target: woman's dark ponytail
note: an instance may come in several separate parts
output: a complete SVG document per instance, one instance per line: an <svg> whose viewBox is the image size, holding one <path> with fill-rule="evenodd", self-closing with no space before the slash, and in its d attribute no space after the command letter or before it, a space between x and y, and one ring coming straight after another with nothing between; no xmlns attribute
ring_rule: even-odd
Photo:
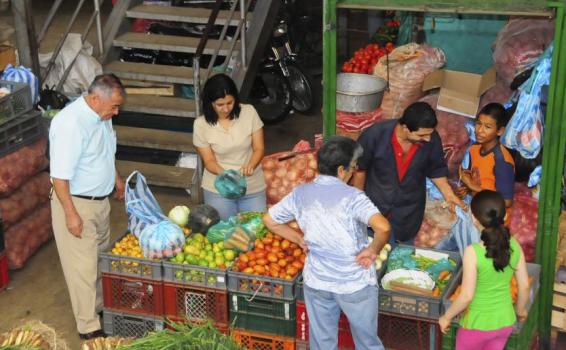
<svg viewBox="0 0 566 350"><path fill-rule="evenodd" d="M488 211L488 214L491 219L489 225L485 226L485 229L482 231L481 238L484 243L486 250L486 257L492 258L494 267L496 271L503 271L505 267L507 267L509 263L511 251L510 250L510 234L508 229L504 226L504 222L497 214L497 210L492 209Z"/></svg>
<svg viewBox="0 0 566 350"><path fill-rule="evenodd" d="M493 264L496 271L503 271L509 264L511 252L510 243L510 232L504 225L504 220L506 211L505 202L502 196L497 192L485 190L476 194L472 200L471 207L473 215L485 227L481 234L481 239L484 243L486 250L486 257L493 259Z"/></svg>

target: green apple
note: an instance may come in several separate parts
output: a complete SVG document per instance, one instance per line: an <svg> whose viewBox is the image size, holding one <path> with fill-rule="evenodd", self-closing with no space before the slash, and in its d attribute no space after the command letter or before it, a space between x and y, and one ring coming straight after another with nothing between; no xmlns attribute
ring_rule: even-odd
<svg viewBox="0 0 566 350"><path fill-rule="evenodd" d="M181 263L183 262L185 258L185 254L182 252L179 253L175 256L176 262Z"/></svg>
<svg viewBox="0 0 566 350"><path fill-rule="evenodd" d="M183 251L184 253L191 254L192 250L192 246L188 245L186 245L185 247L184 245Z"/></svg>
<svg viewBox="0 0 566 350"><path fill-rule="evenodd" d="M205 240L204 234L203 236L201 233L196 233L192 235L193 240L198 241L196 242L201 242Z"/></svg>
<svg viewBox="0 0 566 350"><path fill-rule="evenodd" d="M224 249L224 243L225 242L221 241L217 243L218 246L221 250Z"/></svg>
<svg viewBox="0 0 566 350"><path fill-rule="evenodd" d="M213 252L217 253L221 252L221 248L215 243L214 245L213 243L212 250Z"/></svg>
<svg viewBox="0 0 566 350"><path fill-rule="evenodd" d="M206 243L208 244L205 244L205 250L208 251L212 251L212 245L210 243Z"/></svg>
<svg viewBox="0 0 566 350"><path fill-rule="evenodd" d="M214 261L214 256L212 255L207 255L205 258L206 261L209 262L209 263Z"/></svg>
<svg viewBox="0 0 566 350"><path fill-rule="evenodd" d="M213 261L211 261L210 263L209 261L208 267L211 268L217 268L217 264Z"/></svg>
<svg viewBox="0 0 566 350"><path fill-rule="evenodd" d="M207 256L207 252L203 250L201 251L200 251L199 255L199 259L201 259L201 260L205 258Z"/></svg>
<svg viewBox="0 0 566 350"><path fill-rule="evenodd" d="M229 250L224 250L223 253L224 257L226 261L233 261L235 258L235 252L232 250L231 250L227 249Z"/></svg>
<svg viewBox="0 0 566 350"><path fill-rule="evenodd" d="M208 261L207 261L203 259L204 260L200 260L199 262L199 266L208 267Z"/></svg>
<svg viewBox="0 0 566 350"><path fill-rule="evenodd" d="M175 272L175 278L178 280L183 280L183 271L178 270L178 271Z"/></svg>

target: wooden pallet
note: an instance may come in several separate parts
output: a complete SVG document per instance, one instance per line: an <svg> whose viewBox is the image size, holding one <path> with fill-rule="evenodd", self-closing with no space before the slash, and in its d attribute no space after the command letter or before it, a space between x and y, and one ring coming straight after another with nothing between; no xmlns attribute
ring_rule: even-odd
<svg viewBox="0 0 566 350"><path fill-rule="evenodd" d="M551 322L552 326L556 328L561 332L566 332L566 283L554 283L553 309L552 310Z"/></svg>

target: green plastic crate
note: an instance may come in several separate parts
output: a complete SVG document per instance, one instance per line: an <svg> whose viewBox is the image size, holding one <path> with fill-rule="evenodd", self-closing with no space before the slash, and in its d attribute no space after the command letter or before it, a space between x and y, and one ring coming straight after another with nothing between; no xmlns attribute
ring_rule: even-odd
<svg viewBox="0 0 566 350"><path fill-rule="evenodd" d="M229 293L229 313L230 323L233 327L238 328L284 336L295 337L296 329L296 302L270 298L254 297L245 294L233 293Z"/></svg>
<svg viewBox="0 0 566 350"><path fill-rule="evenodd" d="M365 2L369 5L394 8L411 7L423 7L432 11L435 9L441 9L445 10L450 9L456 10L461 9L474 9L491 12L528 12L549 10L548 9L546 0L431 0L382 0L378 2L371 0L362 1L358 0L357 3ZM338 0L338 5L347 4L348 0Z"/></svg>
<svg viewBox="0 0 566 350"><path fill-rule="evenodd" d="M538 330L539 300L538 292L535 301L529 311L527 319L524 323L515 325L515 328L510 336L506 345L505 350L517 350L538 349ZM455 349L456 334L459 324L453 323L447 335L444 335L442 341L442 350L451 350Z"/></svg>

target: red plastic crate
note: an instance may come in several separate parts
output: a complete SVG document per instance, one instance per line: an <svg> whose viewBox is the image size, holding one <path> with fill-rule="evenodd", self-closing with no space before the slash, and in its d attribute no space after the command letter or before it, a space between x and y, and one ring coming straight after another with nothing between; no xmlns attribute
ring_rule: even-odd
<svg viewBox="0 0 566 350"><path fill-rule="evenodd" d="M228 313L228 292L224 290L164 282L164 315L172 319L185 320L198 323L211 320L216 324L222 324L227 327L229 322Z"/></svg>
<svg viewBox="0 0 566 350"><path fill-rule="evenodd" d="M297 301L296 306L296 323L297 321L296 336L297 340L305 342L308 344L309 338L309 329L308 316L306 306L304 302ZM339 349L355 349L353 338L350 329L348 320L345 314L341 313L339 321L338 330L338 345Z"/></svg>
<svg viewBox="0 0 566 350"><path fill-rule="evenodd" d="M159 281L108 274L102 273L103 301L104 307L112 310L126 312L132 314L138 314L150 316L163 316L164 309L163 306L163 283Z"/></svg>
<svg viewBox="0 0 566 350"><path fill-rule="evenodd" d="M423 350L436 350L441 349L442 336L436 319L425 319L414 317L399 316L380 312L378 323L378 334L386 349L407 350L412 350L416 349Z"/></svg>
<svg viewBox="0 0 566 350"><path fill-rule="evenodd" d="M8 264L8 260L7 255L5 252L1 252L0 255L0 291L4 290L7 286L9 282Z"/></svg>
<svg viewBox="0 0 566 350"><path fill-rule="evenodd" d="M295 350L295 339L293 338L274 335L263 333L255 332L239 329L233 329L231 334L238 344L244 348L252 350Z"/></svg>

